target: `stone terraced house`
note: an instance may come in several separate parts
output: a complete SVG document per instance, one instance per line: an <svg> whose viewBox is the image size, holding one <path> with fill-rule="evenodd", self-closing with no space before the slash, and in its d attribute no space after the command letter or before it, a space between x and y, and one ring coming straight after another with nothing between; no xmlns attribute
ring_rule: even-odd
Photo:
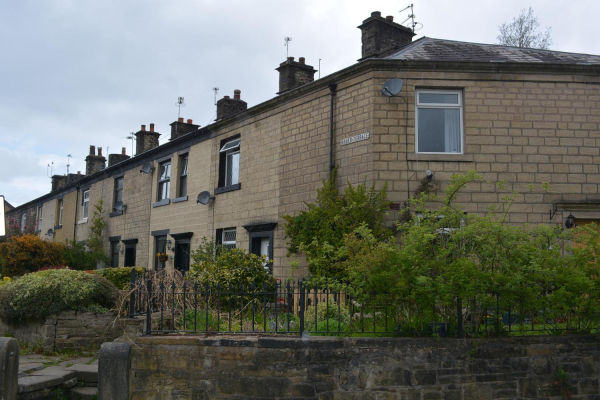
<svg viewBox="0 0 600 400"><path fill-rule="evenodd" d="M239 91L218 101L217 121L204 128L182 119L171 123L170 141L160 146L153 123L137 131L137 155L108 154L108 166L100 149L90 148L85 175L53 176L52 192L13 209L8 214L22 225L33 224L43 239L86 241L95 204L102 199L108 210L106 244L113 266L138 265L150 268L189 268L189 252L197 247L203 237L215 238L219 243L270 256L272 273L280 279L291 275L280 216L302 210L304 202L315 200L317 190L334 165L338 167L338 184L341 189L347 182L382 185L386 181L392 206L389 219L397 218L397 210L420 185L428 169L442 190L454 173L475 170L484 176L483 182L470 184L458 199L467 213L484 213L490 205L499 203L505 193L489 182L506 181L506 189L520 191L509 215L509 223L562 224L571 212L581 223L600 219L600 56L451 41L424 37L412 42L414 32L375 11L359 27L362 31L362 56L356 64L314 81L315 69L303 59L289 58L278 66L280 90L275 98L247 109ZM381 88L393 78L402 78L403 86L397 94ZM528 184L550 183L550 191L526 191ZM154 255L163 250L173 257L161 264ZM205 204L197 202L198 193L206 191Z"/></svg>

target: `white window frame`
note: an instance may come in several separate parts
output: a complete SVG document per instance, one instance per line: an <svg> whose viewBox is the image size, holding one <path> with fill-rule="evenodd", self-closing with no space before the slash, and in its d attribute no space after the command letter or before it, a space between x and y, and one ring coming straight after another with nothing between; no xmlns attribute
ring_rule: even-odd
<svg viewBox="0 0 600 400"><path fill-rule="evenodd" d="M36 230L41 231L42 227L43 213L43 206L39 206L37 210L38 217L37 220L37 225Z"/></svg>
<svg viewBox="0 0 600 400"><path fill-rule="evenodd" d="M62 225L62 221L64 205L64 201L63 199L59 199L58 202L58 221L57 225L60 226Z"/></svg>
<svg viewBox="0 0 600 400"><path fill-rule="evenodd" d="M21 232L23 233L25 230L26 225L27 221L27 214L25 213L23 213L21 217Z"/></svg>
<svg viewBox="0 0 600 400"><path fill-rule="evenodd" d="M222 230L222 238L221 245L229 249L234 248L236 248L237 238L237 232L236 228L226 228ZM232 231L235 235L235 239L233 241L231 240L227 241L225 240L226 236L226 233L231 233Z"/></svg>
<svg viewBox="0 0 600 400"><path fill-rule="evenodd" d="M441 154L450 155L457 154L455 155L464 154L464 130L463 115L464 111L463 102L463 92L460 90L446 90L424 89L417 89L415 96L415 154ZM461 146L461 152L418 152L419 146L419 128L418 124L419 116L419 109L459 109L460 113L459 118L459 123ZM421 93L444 94L458 94L458 104L423 103L419 102Z"/></svg>
<svg viewBox="0 0 600 400"><path fill-rule="evenodd" d="M87 221L88 220L89 212L89 201L90 189L83 191L82 198L83 198L82 205L82 217L83 221Z"/></svg>
<svg viewBox="0 0 600 400"><path fill-rule="evenodd" d="M238 138L233 140L226 142L223 146L220 151L221 153L225 152L225 167L224 186L229 186L234 185L239 183L240 163L240 156L238 156L237 171L237 176L234 182L234 176L232 171L231 176L231 181L228 181L229 173L229 163L228 161L230 157L233 158L233 156L240 153L241 138ZM233 166L233 160L232 163Z"/></svg>
<svg viewBox="0 0 600 400"><path fill-rule="evenodd" d="M158 195L158 201L170 199L170 191L171 181L172 165L171 160L163 162L159 164L158 189L157 187ZM161 172L162 168L168 166L168 178L162 178ZM164 193L164 198L163 196Z"/></svg>

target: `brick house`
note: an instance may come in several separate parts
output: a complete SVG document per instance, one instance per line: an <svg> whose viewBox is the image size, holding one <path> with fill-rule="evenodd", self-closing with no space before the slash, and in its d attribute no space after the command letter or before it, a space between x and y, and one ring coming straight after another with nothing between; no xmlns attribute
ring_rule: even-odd
<svg viewBox="0 0 600 400"><path fill-rule="evenodd" d="M11 216L38 223L40 234L49 240L86 239L94 206L101 198L108 209L107 253L111 253L112 265L139 265L151 268L187 268L190 253L204 237L214 238L220 243L267 255L273 260L272 271L277 278L291 275L283 237L281 216L301 210L305 201L311 201L333 165L338 167L338 183L388 183L390 201L402 204L418 188L428 169L442 190L454 173L476 170L484 176L483 182L470 184L458 199L467 213L484 213L491 204L497 204L504 195L492 182L506 181L507 189L521 192L510 210L509 223L562 224L571 212L580 220L600 219L600 56L459 42L424 37L412 42L414 32L375 12L359 26L362 32L362 56L357 63L314 82L315 69L303 59L289 58L278 66L280 89L276 97L248 109L239 91L218 101L217 121L204 128L182 119L171 123L170 141L159 146L154 124L137 132L137 156L110 155L107 168L101 152L90 151L86 176L55 177L52 192L12 210ZM384 84L395 77L403 80L403 86L397 94L381 91ZM528 184L550 183L550 192L526 191ZM163 265L154 258L157 251L166 251L174 257ZM206 204L196 202L198 194L207 190ZM392 209L390 219L397 217Z"/></svg>

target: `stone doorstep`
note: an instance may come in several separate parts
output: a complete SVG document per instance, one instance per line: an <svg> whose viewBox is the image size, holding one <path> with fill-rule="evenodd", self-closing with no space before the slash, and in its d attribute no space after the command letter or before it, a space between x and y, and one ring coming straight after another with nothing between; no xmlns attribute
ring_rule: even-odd
<svg viewBox="0 0 600 400"><path fill-rule="evenodd" d="M90 383L98 383L98 365L75 364L69 367L65 367L65 370L72 371L76 372L78 380L83 382Z"/></svg>
<svg viewBox="0 0 600 400"><path fill-rule="evenodd" d="M62 377L65 381L76 377L77 373L74 371L66 370L62 367L58 366L53 366L37 371L33 372L30 376L49 376Z"/></svg>
<svg viewBox="0 0 600 400"><path fill-rule="evenodd" d="M91 362L91 361L95 359L92 357L83 357L85 358L80 358L69 360L63 361L58 364L58 365L63 367L67 365L68 364L74 365L77 364L87 364Z"/></svg>
<svg viewBox="0 0 600 400"><path fill-rule="evenodd" d="M44 368L44 364L40 363L19 363L18 373L24 372L31 371L36 371Z"/></svg>

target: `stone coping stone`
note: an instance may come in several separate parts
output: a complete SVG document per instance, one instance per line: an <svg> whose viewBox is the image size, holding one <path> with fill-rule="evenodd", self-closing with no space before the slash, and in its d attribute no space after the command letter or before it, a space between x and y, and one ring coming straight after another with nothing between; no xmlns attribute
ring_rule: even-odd
<svg viewBox="0 0 600 400"><path fill-rule="evenodd" d="M20 378L18 381L18 393L26 393L35 391L62 384L64 382L64 378L59 376L35 376L31 375L26 377Z"/></svg>
<svg viewBox="0 0 600 400"><path fill-rule="evenodd" d="M68 370L66 370L62 367L58 366L52 366L47 368L33 372L30 376L52 376L61 377L65 380L68 380L77 376L77 372Z"/></svg>
<svg viewBox="0 0 600 400"><path fill-rule="evenodd" d="M95 359L92 357L83 357L85 358L80 358L69 360L64 361L59 363L58 365L61 366L65 366L69 364L73 364L71 365L78 364L87 364L91 362Z"/></svg>
<svg viewBox="0 0 600 400"><path fill-rule="evenodd" d="M65 370L77 372L77 378L81 381L91 383L98 383L98 365L75 364L69 367L65 367Z"/></svg>

